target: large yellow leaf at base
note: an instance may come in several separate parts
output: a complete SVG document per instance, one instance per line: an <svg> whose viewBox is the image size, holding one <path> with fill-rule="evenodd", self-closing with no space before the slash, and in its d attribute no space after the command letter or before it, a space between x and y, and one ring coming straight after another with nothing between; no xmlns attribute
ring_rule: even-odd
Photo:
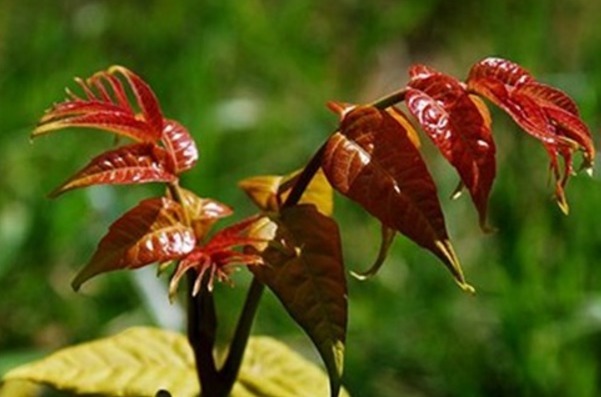
<svg viewBox="0 0 601 397"><path fill-rule="evenodd" d="M199 392L192 353L185 336L178 333L147 327L135 327L114 336L60 350L44 359L16 368L6 374L3 379L6 386L17 380L35 382L78 394L98 394L113 397L154 397L159 390L168 390L173 397L196 397ZM328 377L316 366L303 358L280 342L268 337L252 337L249 342L238 380L232 392L231 397L282 397L323 396L329 395ZM340 396L348 396L344 390Z"/></svg>

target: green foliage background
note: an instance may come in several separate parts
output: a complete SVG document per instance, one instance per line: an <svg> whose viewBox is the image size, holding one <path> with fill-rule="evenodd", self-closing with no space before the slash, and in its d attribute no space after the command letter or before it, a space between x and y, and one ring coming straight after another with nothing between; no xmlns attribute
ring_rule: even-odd
<svg viewBox="0 0 601 397"><path fill-rule="evenodd" d="M63 98L62 87L116 63L133 69L153 85L168 117L180 120L198 140L202 158L196 170L185 176L184 184L197 192L234 205L240 218L253 210L234 183L253 174L284 173L300 167L336 124L323 105L329 99L366 103L405 83L407 66L420 61L463 79L472 63L490 54L505 57L524 65L543 81L563 88L575 98L596 137L601 123L601 42L601 3L583 0L525 2L500 0L454 2L439 0L371 1L247 0L169 1L0 0L0 373L28 359L70 343L88 340L136 324L164 323L166 313L151 303L167 299L162 291L140 292L147 283L129 273L110 274L95 280L78 296L68 286L77 268L84 264L111 221L145 195L161 193L158 187L102 188L70 193L52 203L43 196L113 140L95 132L65 133L29 144L28 134L46 107ZM479 292L475 298L462 294L435 259L401 238L395 243L392 256L376 279L363 283L350 279L350 318L345 383L350 393L357 396L596 396L601 394L601 271L596 263L601 254L598 210L601 203L600 178L576 177L567 189L573 213L564 218L551 200L544 150L534 140L519 132L506 116L494 110L493 127L497 137L499 176L492 195L491 221L500 231L493 236L482 236L467 196L458 201L447 200L458 179L424 140L431 167L438 180L451 234L469 279ZM366 268L377 252L378 226L354 206L339 200L336 215L342 225L346 262L350 269ZM270 333L314 357L310 344L271 295L266 297L257 320L254 333ZM224 317L221 323L222 339L230 335L249 276L242 271L236 278L236 288L222 286L216 291Z"/></svg>

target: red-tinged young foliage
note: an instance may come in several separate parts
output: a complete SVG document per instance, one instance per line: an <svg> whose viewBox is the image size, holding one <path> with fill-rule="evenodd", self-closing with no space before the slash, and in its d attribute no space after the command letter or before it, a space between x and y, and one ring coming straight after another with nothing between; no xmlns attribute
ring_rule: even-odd
<svg viewBox="0 0 601 397"><path fill-rule="evenodd" d="M451 272L462 288L471 289L466 283L457 257L449 239L435 184L418 150L410 138L406 128L386 111L369 106L358 106L347 112L343 112L339 130L331 136L327 143L322 163L323 170L333 187L347 197L357 202L384 225L399 232L439 257Z"/></svg>
<svg viewBox="0 0 601 397"><path fill-rule="evenodd" d="M592 169L595 152L590 132L580 118L577 107L572 99L560 90L537 82L527 71L515 63L497 58L486 58L472 67L467 80L469 89L485 97L508 113L524 130L542 142L550 157L550 166L556 181L556 198L561 209L567 213L568 206L564 190L568 180L573 171L572 159L574 151L582 151L584 160L582 168ZM564 162L563 176L559 168L558 157L562 157Z"/></svg>
<svg viewBox="0 0 601 397"><path fill-rule="evenodd" d="M99 129L129 138L140 143L122 147L97 157L82 170L53 192L56 195L75 188L99 184L134 184L152 182L173 182L177 180L178 175L194 166L198 158L198 153L195 142L187 130L178 122L164 118L157 100L149 86L134 73L123 67L116 66L102 72L98 72L86 81L80 79L76 80L85 94L83 98L68 90L68 97L64 102L54 105L41 119L32 136L37 137L44 134L69 127L83 127ZM136 103L131 104L128 97L128 87Z"/></svg>
<svg viewBox="0 0 601 397"><path fill-rule="evenodd" d="M62 185L50 194L52 198L72 189L102 184L110 184L114 185L121 184L156 182L174 183L177 179L169 155L165 149L150 143L137 143L116 148L118 149L105 152L91 160L91 162Z"/></svg>
<svg viewBox="0 0 601 397"><path fill-rule="evenodd" d="M252 217L218 231L206 244L199 244L192 252L182 257L170 282L170 296L174 296L181 278L190 270L195 270L196 278L191 292L194 297L199 293L205 274L209 276L207 286L209 291L212 291L215 279L222 282L227 281L234 265L261 265L263 261L260 255L240 252L246 247L251 247L264 240L248 235L248 231L257 220L257 217Z"/></svg>
<svg viewBox="0 0 601 397"><path fill-rule="evenodd" d="M519 65L503 59L487 58L472 67L466 84L422 64L411 67L408 85L368 106L331 102L327 105L340 116L339 126L301 171L284 176L271 175L248 178L239 183L261 212L210 234L215 222L232 214L231 207L209 198L202 198L179 186L179 175L195 166L199 154L191 134L177 121L165 118L149 85L131 71L117 65L86 80L76 79L84 96L67 91L69 97L46 112L33 133L34 137L68 127L95 128L132 139L134 143L111 149L98 156L52 193L53 197L76 188L102 184L166 183L166 196L144 200L112 224L91 259L72 282L75 290L94 275L120 269L132 269L158 262L160 271L176 261L168 292L172 299L183 276L189 277L189 338L207 397L226 397L233 384L263 286L268 286L314 343L328 370L332 397L340 392L348 316L347 291L339 229L333 217L333 188L359 204L382 224L381 246L374 265L356 277L363 279L375 274L385 261L397 231L435 255L446 265L462 289L474 291L466 282L449 237L434 181L420 153L420 139L409 118L395 106L403 102L433 143L457 171L478 212L481 228L486 229L488 201L496 172L495 145L492 138L490 113L478 94L504 109L525 130L542 142L550 157L559 207L568 212L564 189L573 170L572 159L575 151L583 151L583 168L592 168L595 151L590 134L573 100L561 91L538 82ZM217 323L212 295L214 281L229 281L230 272L238 265L247 266L255 276L224 365L218 369L212 354ZM564 161L563 174L559 166L559 157Z"/></svg>
<svg viewBox="0 0 601 397"><path fill-rule="evenodd" d="M182 206L173 200L164 197L144 200L113 223L108 232L100 242L91 260L78 274L72 283L73 289L78 290L83 282L98 274L121 269L133 269L142 267L156 262L161 263L177 259L191 252L197 244L193 229L184 223L184 215Z"/></svg>
<svg viewBox="0 0 601 397"><path fill-rule="evenodd" d="M443 155L459 173L463 185L467 188L478 211L481 227L486 230L486 216L490 191L496 174L495 155L495 146L488 121L470 97L464 85L454 78L422 65L416 65L410 69L410 80L405 99L407 107Z"/></svg>

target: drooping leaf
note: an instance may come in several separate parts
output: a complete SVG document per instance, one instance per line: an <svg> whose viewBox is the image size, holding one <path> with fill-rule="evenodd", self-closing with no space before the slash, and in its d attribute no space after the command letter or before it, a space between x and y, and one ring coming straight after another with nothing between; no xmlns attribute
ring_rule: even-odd
<svg viewBox="0 0 601 397"><path fill-rule="evenodd" d="M192 168L196 163L199 156L197 147L192 137L185 127L173 120L165 120L165 122L163 130L162 141L174 160L176 168L176 173L179 174Z"/></svg>
<svg viewBox="0 0 601 397"><path fill-rule="evenodd" d="M388 255L389 250L393 242L396 235L396 231L387 227L383 225L381 227L381 241L380 246L377 257L374 263L369 267L367 271L361 272L357 272L351 271L351 275L359 280L365 280L375 275L379 270L385 261Z"/></svg>
<svg viewBox="0 0 601 397"><path fill-rule="evenodd" d="M439 257L451 272L460 286L465 289L472 290L471 286L466 284L459 262L448 236L435 185L420 154L402 125L388 113L370 106L360 106L346 113L341 122L339 131L332 135L327 143L322 164L323 170L334 188L360 205L387 227L396 230Z"/></svg>
<svg viewBox="0 0 601 397"><path fill-rule="evenodd" d="M458 172L462 182L467 188L478 211L481 228L489 231L486 221L489 194L496 174L495 155L495 146L491 135L490 124L466 90L458 80L429 68L427 74L421 71L424 67L419 65L411 69L410 73L412 77L406 95L406 103L408 108L443 155Z"/></svg>
<svg viewBox="0 0 601 397"><path fill-rule="evenodd" d="M177 180L177 176L173 173L173 169L168 169L170 157L164 149L153 144L145 143L138 143L121 147L104 153L96 157L81 170L61 186L51 193L52 198L72 189L102 184L138 184L152 182L173 182Z"/></svg>
<svg viewBox="0 0 601 397"><path fill-rule="evenodd" d="M196 239L192 228L185 225L182 207L176 202L167 198L153 198L144 200L112 224L108 232L100 242L91 260L78 274L72 283L73 289L78 290L83 282L98 274L114 270L138 268L156 262L164 262L182 257L192 251L196 243Z"/></svg>
<svg viewBox="0 0 601 397"><path fill-rule="evenodd" d="M239 185L257 206L264 211L278 211L280 207L285 200L300 175L300 171L296 171L286 176L270 175L251 177L239 182ZM315 175L307 187L299 201L300 204L314 204L320 212L326 215L331 215L333 211L333 191L322 170L319 170Z"/></svg>
<svg viewBox="0 0 601 397"><path fill-rule="evenodd" d="M567 213L569 208L563 191L573 169L572 160L574 151L583 151L584 162L582 167L588 170L592 169L595 151L590 132L580 118L577 107L572 99L562 91L537 82L526 70L513 62L496 58L487 58L473 66L469 74L468 81L469 89L485 97L506 111L521 128L542 142L550 158L550 167L556 180L556 198L561 209ZM562 175L559 169L558 156L564 159L564 170Z"/></svg>
<svg viewBox="0 0 601 397"><path fill-rule="evenodd" d="M200 393L193 355L185 335L149 327L134 327L113 336L63 349L41 360L14 369L3 377L5 384L0 390L0 394L11 384L25 381L48 385L56 389L82 395L102 395L108 397L155 397L158 390L166 390L174 397L198 397ZM319 368L283 344L270 337L250 337L238 377L230 397L298 397L327 395L328 378ZM340 397L349 397L344 389Z"/></svg>
<svg viewBox="0 0 601 397"><path fill-rule="evenodd" d="M340 390L347 323L347 293L338 228L333 220L317 211L313 205L305 204L282 209L276 222L277 228L273 243L262 253L266 265L249 268L260 281L267 285L277 296L293 319L302 327L312 340L325 363L330 379L332 396L337 396Z"/></svg>
<svg viewBox="0 0 601 397"><path fill-rule="evenodd" d="M80 79L76 80L84 92L85 97L80 97L68 90L68 97L64 102L54 105L42 118L31 136L35 137L53 131L69 127L78 127L95 128L122 135L137 141L156 142L161 138L163 130L163 118L157 100L148 85L132 72L122 67L112 67L108 71L98 72L85 81ZM136 104L142 113L137 113L133 106L128 102L127 89L122 79L115 76L120 75L124 77L136 100Z"/></svg>
<svg viewBox="0 0 601 397"><path fill-rule="evenodd" d="M260 337L251 337L245 354L237 384L252 392L250 396L261 397L289 397L324 396L328 395L328 379L320 368L311 363L282 343L273 338L262 336ZM349 397L347 391L342 388L338 397ZM238 390L234 387L234 393ZM238 397L236 394L231 397Z"/></svg>

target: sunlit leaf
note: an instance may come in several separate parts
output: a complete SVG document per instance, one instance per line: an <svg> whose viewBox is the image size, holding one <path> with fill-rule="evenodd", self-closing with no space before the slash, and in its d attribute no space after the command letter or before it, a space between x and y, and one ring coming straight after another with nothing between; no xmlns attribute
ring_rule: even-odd
<svg viewBox="0 0 601 397"><path fill-rule="evenodd" d="M153 144L139 143L121 147L104 153L96 157L80 171L52 193L51 196L56 196L72 189L102 184L136 184L152 182L173 182L178 179L172 170L165 168L169 163L169 157L165 150Z"/></svg>
<svg viewBox="0 0 601 397"><path fill-rule="evenodd" d="M79 395L100 395L108 397L155 397L158 390L166 390L174 397L198 397L200 393L193 355L186 337L179 333L148 327L134 327L113 336L82 344L60 350L44 359L17 368L4 375L5 386L0 389L1 395L5 388L17 382L34 382ZM230 397L299 397L327 395L328 379L319 368L283 344L270 337L250 337L238 377ZM341 397L348 397L346 391L342 390Z"/></svg>
<svg viewBox="0 0 601 397"><path fill-rule="evenodd" d="M230 216L233 212L232 208L215 200L208 198L202 198L198 196L192 191L179 187L178 190L187 212L190 223L194 230L197 240L203 240L215 222L225 217ZM173 198L170 193L168 197Z"/></svg>
<svg viewBox="0 0 601 397"><path fill-rule="evenodd" d="M473 289L466 284L459 262L448 236L435 185L419 152L403 127L397 120L386 112L369 106L362 106L352 110L345 115L340 126L340 131L332 135L327 144L322 163L322 167L331 184L340 192L361 205L387 227L398 231L440 258L452 273L459 285L468 290Z"/></svg>
<svg viewBox="0 0 601 397"><path fill-rule="evenodd" d="M264 211L278 211L280 207L285 200L300 175L300 171L296 171L286 176L270 175L251 177L239 182L239 185L257 206ZM314 176L298 202L302 204L313 204L317 207L319 211L326 215L331 215L333 211L333 191L322 170L319 170Z"/></svg>
<svg viewBox="0 0 601 397"><path fill-rule="evenodd" d="M307 333L314 343L323 359L329 374L331 383L331 395L337 397L342 374L347 322L347 293L338 228L333 220L317 211L314 206L305 204L282 209L279 218L275 221L277 228L273 241L263 253L265 265L249 268L253 273L275 293L291 316Z"/></svg>
<svg viewBox="0 0 601 397"><path fill-rule="evenodd" d="M565 186L573 169L572 160L573 154L577 149L583 152L584 162L582 167L588 170L592 169L595 151L590 132L580 118L577 107L572 99L562 91L537 82L526 70L513 62L496 58L487 58L473 66L468 77L468 85L469 89L485 97L506 111L521 128L542 142L550 157L550 166L556 181L556 198L561 209L567 213L568 207L564 191ZM559 169L558 157L562 157L564 161L563 176Z"/></svg>
<svg viewBox="0 0 601 397"><path fill-rule="evenodd" d="M489 196L496 173L495 156L495 148L490 129L490 124L474 101L470 98L468 93L458 80L428 68L429 74L412 70L412 77L406 95L406 103L408 108L444 156L459 173L462 183L466 186L479 213L480 225L484 230L488 230L486 218ZM423 66L416 66L415 69L422 70Z"/></svg>
<svg viewBox="0 0 601 397"><path fill-rule="evenodd" d="M68 127L79 127L96 128L128 137L137 141L156 142L161 138L163 129L163 118L157 100L148 85L132 72L122 67L113 67L108 71L98 72L85 81L76 79L86 97L80 97L68 90L68 97L64 102L54 105L42 118L33 133L33 137ZM136 100L136 104L142 113L137 112L128 100L127 87L132 91ZM121 75L128 84L124 86L124 81L115 75Z"/></svg>
<svg viewBox="0 0 601 397"><path fill-rule="evenodd" d="M192 228L184 225L183 208L176 202L167 198L151 198L141 202L112 224L108 232L100 242L91 260L78 274L72 283L73 289L78 290L82 283L95 275L113 270L138 268L156 262L164 262L174 259L180 258L193 250L196 240Z"/></svg>
<svg viewBox="0 0 601 397"><path fill-rule="evenodd" d="M172 120L166 120L163 129L162 141L174 160L176 168L176 173L179 174L193 167L196 163L199 157L198 150L194 141L187 129L177 122Z"/></svg>

